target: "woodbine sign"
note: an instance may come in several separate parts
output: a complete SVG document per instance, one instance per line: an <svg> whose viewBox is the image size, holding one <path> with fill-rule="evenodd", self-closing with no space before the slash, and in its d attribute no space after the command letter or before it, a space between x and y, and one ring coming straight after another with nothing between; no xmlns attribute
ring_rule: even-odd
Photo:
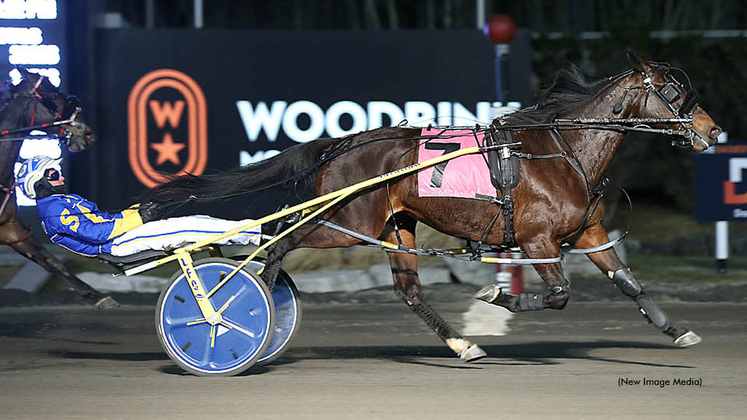
<svg viewBox="0 0 747 420"><path fill-rule="evenodd" d="M395 125L406 119L411 125L445 124L470 125L489 122L495 113L494 91L493 44L477 31L413 31L391 32L331 31L183 30L118 29L97 31L96 127L101 140L91 154L102 170L94 169L90 191L77 183L76 191L95 198L106 208L126 206L142 192L172 174L187 172L196 174L233 168L272 156L289 147L321 137L337 137L374 128ZM517 48L512 60L523 64L512 81L516 94L509 100L528 104L532 100L528 48ZM157 82L145 84L149 77Z"/></svg>
<svg viewBox="0 0 747 420"><path fill-rule="evenodd" d="M488 124L497 113L510 111L520 108L520 102L509 102L505 108L501 102L492 102L482 101L468 107L461 103L442 101L433 104L423 101L406 101L402 107L394 103L386 101L370 101L364 105L346 100L333 103L327 110L312 101L300 101L289 103L283 101L253 103L249 101L237 101L236 105L249 141L256 142L262 134L272 144L282 135L297 143L304 143L322 137L339 137L380 127L392 126L405 122L411 125L421 126L434 125L457 125L470 126L477 123ZM253 155L243 149L240 153L240 165L244 165L270 157L281 151L274 149L268 149ZM307 123L303 128L299 122L302 118Z"/></svg>

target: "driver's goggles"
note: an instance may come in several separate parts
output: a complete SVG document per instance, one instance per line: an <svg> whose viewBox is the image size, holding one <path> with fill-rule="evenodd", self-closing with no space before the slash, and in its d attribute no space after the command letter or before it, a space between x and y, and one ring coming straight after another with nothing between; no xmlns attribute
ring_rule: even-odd
<svg viewBox="0 0 747 420"><path fill-rule="evenodd" d="M56 181L60 179L61 174L57 169L51 168L52 169L47 169L45 172L45 177L50 181Z"/></svg>

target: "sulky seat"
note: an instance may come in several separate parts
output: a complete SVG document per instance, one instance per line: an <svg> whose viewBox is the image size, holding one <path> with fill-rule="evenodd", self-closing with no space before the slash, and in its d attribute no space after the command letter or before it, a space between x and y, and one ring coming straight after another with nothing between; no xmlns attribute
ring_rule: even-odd
<svg viewBox="0 0 747 420"><path fill-rule="evenodd" d="M158 250L147 250L137 253L124 256L114 256L110 254L101 254L97 255L97 259L108 263L117 269L123 272L131 268L165 257L169 255L167 252Z"/></svg>

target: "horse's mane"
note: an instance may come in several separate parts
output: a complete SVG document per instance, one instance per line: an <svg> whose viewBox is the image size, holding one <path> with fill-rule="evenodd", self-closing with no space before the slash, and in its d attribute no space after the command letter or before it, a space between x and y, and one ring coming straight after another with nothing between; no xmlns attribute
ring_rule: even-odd
<svg viewBox="0 0 747 420"><path fill-rule="evenodd" d="M13 96L15 86L8 80L4 81L0 80L0 109L5 108L5 107Z"/></svg>
<svg viewBox="0 0 747 420"><path fill-rule="evenodd" d="M502 118L508 125L529 124L540 124L549 123L558 116L574 110L587 103L598 93L611 83L608 78L593 78L581 72L575 65L571 64L570 67L556 72L553 84L542 92L539 97L536 105L509 114Z"/></svg>
<svg viewBox="0 0 747 420"><path fill-rule="evenodd" d="M17 88L21 84L15 85L13 84L10 79L4 80L0 79L0 112L4 111L10 103L10 101L14 98L15 92Z"/></svg>

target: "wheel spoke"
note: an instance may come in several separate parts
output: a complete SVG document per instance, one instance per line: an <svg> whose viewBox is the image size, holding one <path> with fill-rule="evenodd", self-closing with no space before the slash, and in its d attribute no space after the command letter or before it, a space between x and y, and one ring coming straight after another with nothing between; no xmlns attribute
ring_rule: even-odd
<svg viewBox="0 0 747 420"><path fill-rule="evenodd" d="M246 308L253 307L257 304L252 299L257 296L254 292L257 290L244 284L233 295L234 299L231 303L231 308L239 307L242 311ZM248 298L250 301L249 303L245 303ZM221 314L225 316L225 312Z"/></svg>
<svg viewBox="0 0 747 420"><path fill-rule="evenodd" d="M234 298L237 299L241 296L245 294L243 293L247 290L247 286L244 284L241 285L241 286L233 295Z"/></svg>
<svg viewBox="0 0 747 420"><path fill-rule="evenodd" d="M226 310L230 304L236 297L238 295L232 295L217 312L220 314L222 314L224 310Z"/></svg>
<svg viewBox="0 0 747 420"><path fill-rule="evenodd" d="M200 364L204 366L206 366L212 359L213 350L214 350L211 346L211 344L212 338L210 334L206 334L208 335L203 337L207 340L205 347L204 345L204 353L202 359L200 360Z"/></svg>
<svg viewBox="0 0 747 420"><path fill-rule="evenodd" d="M253 339L256 337L256 333L252 332L245 328L229 320L224 317L221 322L221 324L222 324L229 328L234 329L248 336Z"/></svg>
<svg viewBox="0 0 747 420"><path fill-rule="evenodd" d="M206 319L193 316L184 317L173 319L167 317L163 317L166 324L173 327L186 325L188 326L195 325L199 323L205 322Z"/></svg>
<svg viewBox="0 0 747 420"><path fill-rule="evenodd" d="M201 324L206 322L208 321L204 318L201 318L194 321L185 323L187 326L191 326Z"/></svg>

